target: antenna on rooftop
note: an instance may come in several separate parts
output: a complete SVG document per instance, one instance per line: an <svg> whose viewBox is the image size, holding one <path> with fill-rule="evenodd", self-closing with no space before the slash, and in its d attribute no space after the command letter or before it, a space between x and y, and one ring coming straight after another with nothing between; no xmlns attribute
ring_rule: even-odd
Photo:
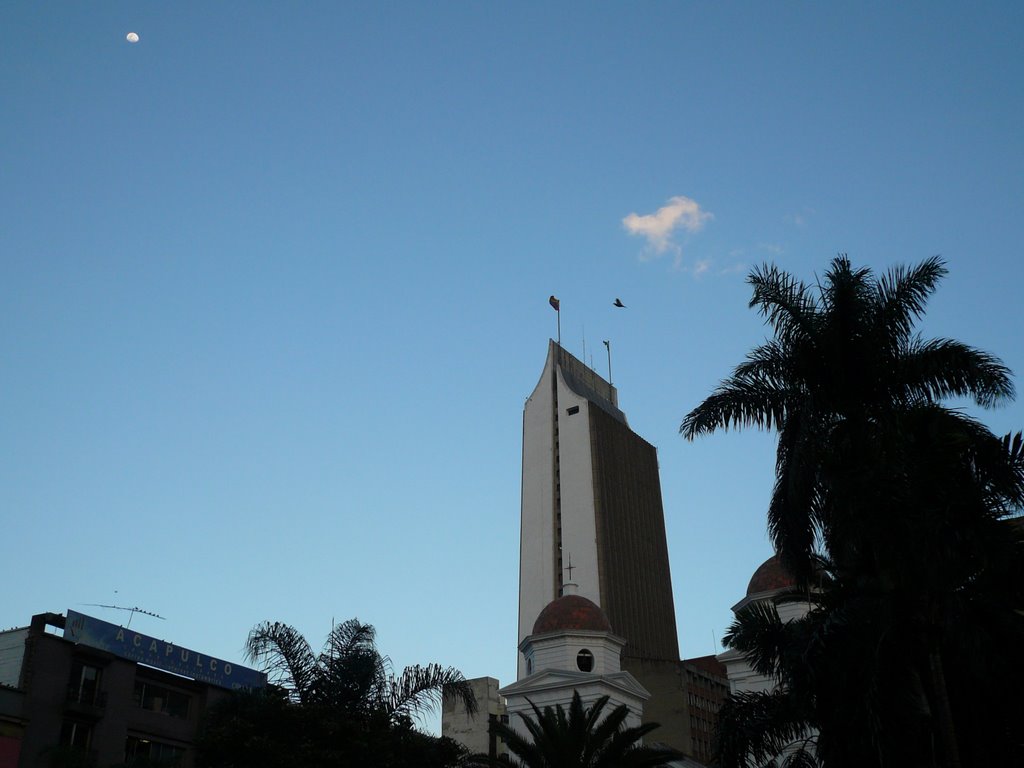
<svg viewBox="0 0 1024 768"><path fill-rule="evenodd" d="M82 604L87 606L96 607L126 611L130 613L126 628L130 626L131 620L136 613L142 614L162 620L166 620L164 617L153 612L142 609L137 606L131 607L127 607L105 604Z"/></svg>

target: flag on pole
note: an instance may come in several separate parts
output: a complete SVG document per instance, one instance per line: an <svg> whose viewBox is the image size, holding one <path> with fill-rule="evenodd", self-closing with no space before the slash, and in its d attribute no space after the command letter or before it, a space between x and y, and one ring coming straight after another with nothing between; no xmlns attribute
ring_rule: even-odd
<svg viewBox="0 0 1024 768"><path fill-rule="evenodd" d="M549 302L552 307L556 312L560 312L560 300L553 295L549 296Z"/></svg>

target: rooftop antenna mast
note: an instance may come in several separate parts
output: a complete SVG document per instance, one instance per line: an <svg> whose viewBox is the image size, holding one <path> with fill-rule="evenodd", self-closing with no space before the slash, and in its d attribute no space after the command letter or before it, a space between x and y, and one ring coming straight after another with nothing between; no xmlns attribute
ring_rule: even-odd
<svg viewBox="0 0 1024 768"><path fill-rule="evenodd" d="M124 611L128 611L130 615L127 623L126 628L130 627L131 620L136 613L142 614L162 620L166 620L164 617L153 612L142 609L137 606L131 607L127 607L105 604L85 604L83 605L94 607L99 607Z"/></svg>

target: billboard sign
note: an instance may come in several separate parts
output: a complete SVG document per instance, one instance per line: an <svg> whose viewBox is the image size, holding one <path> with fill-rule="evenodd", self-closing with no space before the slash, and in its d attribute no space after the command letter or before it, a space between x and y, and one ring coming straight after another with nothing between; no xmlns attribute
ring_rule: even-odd
<svg viewBox="0 0 1024 768"><path fill-rule="evenodd" d="M73 611L68 609L64 637L74 642L109 652L117 656L209 684L229 689L262 688L267 684L265 673L197 652L156 638Z"/></svg>

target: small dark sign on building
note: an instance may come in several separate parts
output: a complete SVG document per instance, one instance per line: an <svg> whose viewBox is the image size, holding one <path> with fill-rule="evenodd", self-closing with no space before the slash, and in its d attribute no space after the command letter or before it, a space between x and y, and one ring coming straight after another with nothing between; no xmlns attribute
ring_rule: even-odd
<svg viewBox="0 0 1024 768"><path fill-rule="evenodd" d="M64 637L74 642L103 650L120 657L213 685L229 689L252 688L263 688L266 684L266 675L259 671L244 667L121 627L68 609Z"/></svg>

